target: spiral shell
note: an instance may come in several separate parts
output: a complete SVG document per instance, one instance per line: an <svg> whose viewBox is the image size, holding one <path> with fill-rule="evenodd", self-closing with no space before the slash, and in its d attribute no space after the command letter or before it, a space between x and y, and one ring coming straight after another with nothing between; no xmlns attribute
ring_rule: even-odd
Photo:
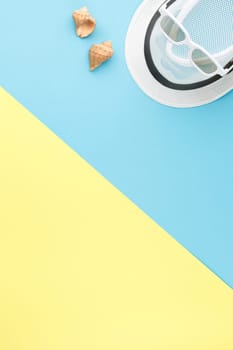
<svg viewBox="0 0 233 350"><path fill-rule="evenodd" d="M73 14L73 18L76 25L76 32L79 37L82 38L89 36L95 30L96 24L96 20L92 17L87 8L88 7L84 7L79 10L74 11Z"/></svg>
<svg viewBox="0 0 233 350"><path fill-rule="evenodd" d="M104 42L99 44L95 44L90 48L89 53L90 66L90 70L93 70L100 66L102 63L108 60L113 56L114 52L113 48L112 47L112 42L110 41L106 42Z"/></svg>

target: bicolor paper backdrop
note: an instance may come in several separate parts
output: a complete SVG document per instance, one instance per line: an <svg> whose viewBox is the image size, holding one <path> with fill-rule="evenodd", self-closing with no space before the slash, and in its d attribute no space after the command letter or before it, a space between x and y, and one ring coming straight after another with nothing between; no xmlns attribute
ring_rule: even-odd
<svg viewBox="0 0 233 350"><path fill-rule="evenodd" d="M0 84L3 88L0 93L0 348L7 350L57 350L74 349L87 350L150 349L167 350L172 348L182 350L232 349L233 281L233 181L233 144L232 93L211 105L191 110L175 110L159 105L143 95L131 79L124 61L124 41L130 18L140 1L84 1L39 1L6 1L1 5L0 20ZM91 38L81 40L75 36L71 13L86 4L97 19L97 29ZM94 43L112 39L116 55L95 73L88 72L88 49Z"/></svg>

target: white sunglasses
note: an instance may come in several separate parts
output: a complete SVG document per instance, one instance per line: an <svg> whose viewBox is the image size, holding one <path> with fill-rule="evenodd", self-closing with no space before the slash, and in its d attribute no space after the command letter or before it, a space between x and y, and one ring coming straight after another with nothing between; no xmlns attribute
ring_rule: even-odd
<svg viewBox="0 0 233 350"><path fill-rule="evenodd" d="M178 45L182 45L186 44L190 48L189 59L196 68L203 74L209 77L215 75L219 75L223 76L229 72L231 68L227 69L222 67L218 61L209 52L199 45L193 42L188 32L184 27L166 8L166 6L162 6L159 10L161 15L160 22L160 27L163 33L171 43Z"/></svg>

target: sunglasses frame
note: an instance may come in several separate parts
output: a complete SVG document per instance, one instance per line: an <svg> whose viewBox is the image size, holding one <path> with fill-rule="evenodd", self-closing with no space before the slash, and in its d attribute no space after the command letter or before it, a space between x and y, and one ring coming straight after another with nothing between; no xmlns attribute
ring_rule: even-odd
<svg viewBox="0 0 233 350"><path fill-rule="evenodd" d="M205 49L200 45L195 43L191 38L188 32L182 23L181 23L167 10L166 5L160 7L159 11L161 15L160 20L160 27L162 32L170 42L176 45L182 45L186 44L189 48L190 49L189 54L189 59L192 63L198 70L199 72L208 77L213 76L217 74L218 75L223 76L228 73L231 69L232 68L228 69L223 68L213 55L212 55ZM166 16L172 20L177 26L177 27L181 29L185 36L185 39L179 42L174 41L164 30L162 27L161 23L162 21ZM212 63L214 63L217 69L213 72L211 73L207 73L200 68L195 62L192 57L192 54L196 49L201 51L202 52L209 58Z"/></svg>

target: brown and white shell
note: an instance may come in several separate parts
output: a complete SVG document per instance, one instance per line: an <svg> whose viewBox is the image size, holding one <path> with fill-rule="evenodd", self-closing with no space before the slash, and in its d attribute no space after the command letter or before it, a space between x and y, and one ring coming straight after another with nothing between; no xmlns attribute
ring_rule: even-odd
<svg viewBox="0 0 233 350"><path fill-rule="evenodd" d="M96 24L96 20L92 17L87 8L88 7L84 7L80 9L73 12L73 18L76 25L76 32L79 37L82 38L89 36L95 30Z"/></svg>
<svg viewBox="0 0 233 350"><path fill-rule="evenodd" d="M108 60L113 56L114 52L113 48L112 47L112 43L111 41L107 41L99 44L95 44L90 48L89 52L90 70L93 70L100 66L102 63Z"/></svg>

